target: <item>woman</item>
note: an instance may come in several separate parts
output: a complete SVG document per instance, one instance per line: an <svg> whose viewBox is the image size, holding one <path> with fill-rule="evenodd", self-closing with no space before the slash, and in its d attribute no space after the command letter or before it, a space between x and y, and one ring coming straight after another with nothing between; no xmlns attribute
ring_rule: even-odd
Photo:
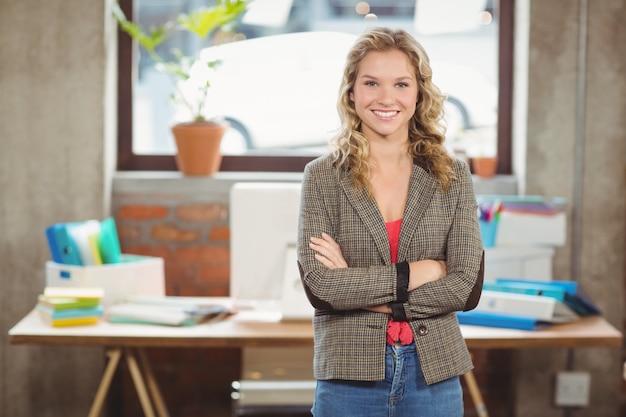
<svg viewBox="0 0 626 417"><path fill-rule="evenodd" d="M408 33L373 27L358 39L348 55L340 91L338 109L342 123L331 153L308 164L304 176L298 242L298 261L305 290L315 310L314 323L315 344L314 375L318 382L312 412L315 417L400 416L452 417L464 415L459 376L471 370L472 363L455 315L458 311L476 307L482 285L482 245L476 213L477 206L468 165L451 157L444 148L444 130L441 126L444 97L432 81L432 73L426 52Z"/></svg>

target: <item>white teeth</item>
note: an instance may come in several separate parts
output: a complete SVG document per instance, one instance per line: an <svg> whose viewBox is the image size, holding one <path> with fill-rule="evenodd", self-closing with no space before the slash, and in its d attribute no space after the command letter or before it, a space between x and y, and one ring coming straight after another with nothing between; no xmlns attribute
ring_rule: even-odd
<svg viewBox="0 0 626 417"><path fill-rule="evenodd" d="M374 111L374 115L375 114L380 117L391 117L395 116L397 112L395 111L381 112L383 111Z"/></svg>

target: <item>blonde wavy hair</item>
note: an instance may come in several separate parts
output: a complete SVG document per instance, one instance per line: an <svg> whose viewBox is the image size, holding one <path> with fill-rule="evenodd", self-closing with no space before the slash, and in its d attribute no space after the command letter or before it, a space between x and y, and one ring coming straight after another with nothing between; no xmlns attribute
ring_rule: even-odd
<svg viewBox="0 0 626 417"><path fill-rule="evenodd" d="M370 194L369 176L371 167L369 161L370 151L368 141L361 132L361 121L355 110L354 104L349 97L354 87L360 63L369 52L379 51L399 50L408 56L415 70L418 83L418 99L415 113L410 123L408 151L416 164L437 178L445 191L454 179L453 160L443 144L445 139L445 129L442 123L445 96L432 81L432 71L426 50L413 37L403 30L396 30L380 27L374 27L365 32L356 40L347 57L339 92L337 107L341 121L341 126L337 135L331 140L332 152L337 168L351 173L354 184Z"/></svg>

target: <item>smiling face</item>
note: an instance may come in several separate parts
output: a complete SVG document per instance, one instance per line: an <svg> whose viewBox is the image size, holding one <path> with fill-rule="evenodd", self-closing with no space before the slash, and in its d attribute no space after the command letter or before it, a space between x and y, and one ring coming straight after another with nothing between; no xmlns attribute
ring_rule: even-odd
<svg viewBox="0 0 626 417"><path fill-rule="evenodd" d="M401 51L394 49L382 52L373 51L366 54L359 65L354 86L350 94L350 99L354 104L355 111L361 120L361 128L362 132L368 140L381 139L408 140L409 123L415 112L418 98L418 83L416 77L415 70L406 54Z"/></svg>

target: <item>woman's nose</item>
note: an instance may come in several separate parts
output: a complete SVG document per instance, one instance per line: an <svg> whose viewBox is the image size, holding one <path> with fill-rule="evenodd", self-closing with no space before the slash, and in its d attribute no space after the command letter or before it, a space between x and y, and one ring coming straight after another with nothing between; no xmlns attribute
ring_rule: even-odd
<svg viewBox="0 0 626 417"><path fill-rule="evenodd" d="M393 88L382 88L378 91L380 91L378 98L379 103L384 104L393 104L394 102Z"/></svg>

